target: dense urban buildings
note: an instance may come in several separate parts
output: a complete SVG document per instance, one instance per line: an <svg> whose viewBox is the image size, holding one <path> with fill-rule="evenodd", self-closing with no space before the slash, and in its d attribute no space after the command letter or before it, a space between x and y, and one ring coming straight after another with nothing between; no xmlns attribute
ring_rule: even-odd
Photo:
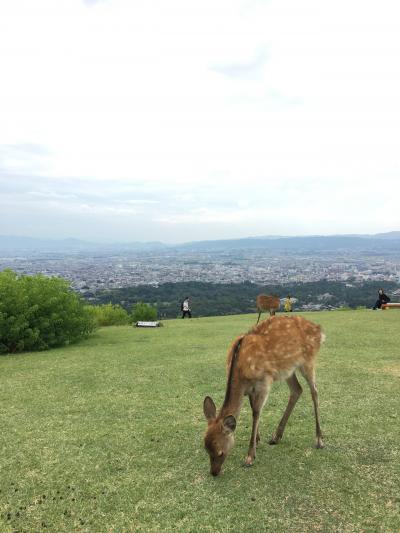
<svg viewBox="0 0 400 533"><path fill-rule="evenodd" d="M18 273L27 274L42 273L49 276L60 276L70 281L73 288L83 294L100 290L142 285L157 285L169 282L195 281L217 283L237 283L248 281L258 284L284 284L324 280L345 282L384 281L400 282L400 254L393 254L388 257L369 255L362 256L349 252L338 254L331 253L314 255L273 253L263 250L189 251L176 250L146 251L116 254L76 252L72 253L50 252L33 252L15 255L9 253L0 255L0 270L10 268Z"/></svg>

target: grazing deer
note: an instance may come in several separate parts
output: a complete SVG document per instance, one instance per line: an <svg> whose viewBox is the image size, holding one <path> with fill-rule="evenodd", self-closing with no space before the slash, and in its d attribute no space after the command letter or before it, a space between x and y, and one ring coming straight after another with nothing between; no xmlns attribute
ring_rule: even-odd
<svg viewBox="0 0 400 533"><path fill-rule="evenodd" d="M276 311L280 308L280 301L279 297L260 294L256 299L256 306L259 313L257 323L258 325L262 311L268 311L270 314L270 316L274 316Z"/></svg>
<svg viewBox="0 0 400 533"><path fill-rule="evenodd" d="M253 328L246 334L239 337L233 342L227 357L227 384L224 402L218 414L213 400L208 396L204 399L203 412L209 424L204 439L204 444L210 458L211 474L216 476L220 473L222 465L234 444L233 433L236 427L236 419L240 412L244 395L249 396L253 419L252 431L245 465L252 466L256 455L256 446L260 439L259 428L259 418L273 381L286 380L290 390L289 402L276 430L269 443L276 444L281 440L288 419L303 390L295 374L298 369L309 384L314 407L316 430L316 448L323 448L323 440L319 422L317 390L315 380L315 357L325 337L320 326L298 316L270 317Z"/></svg>

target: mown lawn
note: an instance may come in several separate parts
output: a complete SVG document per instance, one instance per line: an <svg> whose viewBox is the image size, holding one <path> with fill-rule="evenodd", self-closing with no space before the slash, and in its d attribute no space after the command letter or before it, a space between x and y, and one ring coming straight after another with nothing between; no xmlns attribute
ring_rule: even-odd
<svg viewBox="0 0 400 533"><path fill-rule="evenodd" d="M288 393L286 383L275 384L263 413L261 425L262 439L254 468L242 468L252 423L247 401L238 422L235 447L218 479L210 476L208 458L201 444L205 425L202 412L203 397L209 393L219 405L225 393L225 353L232 339L253 325L256 315L166 321L164 327L150 330L125 327L104 328L84 343L57 350L0 357L0 532L30 532L219 531L323 532L400 531L400 311L373 312L368 310L303 314L322 324L328 338L319 355L317 369L322 425L327 448L314 450L314 423L311 399L303 379L299 378L305 390L289 422L282 443L272 448L266 443L286 405Z"/></svg>

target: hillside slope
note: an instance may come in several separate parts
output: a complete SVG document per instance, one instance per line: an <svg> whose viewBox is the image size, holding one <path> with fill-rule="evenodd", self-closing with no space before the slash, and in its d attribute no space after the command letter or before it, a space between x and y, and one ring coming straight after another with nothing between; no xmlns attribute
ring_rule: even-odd
<svg viewBox="0 0 400 533"><path fill-rule="evenodd" d="M235 448L226 462L224 474L216 480L209 475L208 459L201 444L205 425L202 412L203 397L209 393L219 406L225 394L225 353L233 337L253 326L255 315L166 321L163 328L143 329L128 327L105 328L83 343L58 350L0 357L0 421L3 439L0 454L2 469L0 500L0 531L85 531L232 531L394 531L398 529L400 460L398 442L398 420L400 409L399 381L400 312L347 311L306 314L302 315L322 324L328 338L318 357L317 371L322 427L327 445L324 450L314 450L314 423L310 394L306 389L289 421L283 441L273 448L266 444L287 403L288 391L285 383L275 384L260 421L262 439L254 468L242 469L251 427L250 411L246 401L237 425Z"/></svg>

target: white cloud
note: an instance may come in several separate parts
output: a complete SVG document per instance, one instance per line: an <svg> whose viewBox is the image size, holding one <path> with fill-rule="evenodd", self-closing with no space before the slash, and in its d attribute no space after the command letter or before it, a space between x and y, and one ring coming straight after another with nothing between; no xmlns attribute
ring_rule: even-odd
<svg viewBox="0 0 400 533"><path fill-rule="evenodd" d="M231 231L253 232L265 209L267 213L258 233L268 233L273 222L276 233L295 232L383 231L400 227L394 201L399 192L398 140L400 136L400 36L397 25L400 8L395 0L383 0L377 9L376 2L356 0L329 3L312 0L272 0L268 2L243 0L169 0L135 0L82 1L78 0L3 0L0 7L0 65L3 82L0 86L0 146L0 180L31 179L31 186L47 178L46 186L27 189L39 195L63 195L72 205L88 205L87 214L111 211L117 216L136 216L129 209L141 208L141 216L153 220L174 220L173 226L201 225L197 232L219 237L231 223ZM384 205L390 215L378 216L378 205ZM44 201L42 217L57 217L57 212L47 213Z"/></svg>
<svg viewBox="0 0 400 533"><path fill-rule="evenodd" d="M72 199L76 198L76 195L68 194L62 194L52 191L30 191L26 194L35 198L39 198L40 200L49 199L53 200L56 199L63 199L61 200L68 199Z"/></svg>
<svg viewBox="0 0 400 533"><path fill-rule="evenodd" d="M266 49L260 49L248 60L244 62L225 65L221 65L213 67L213 70L230 78L255 79L259 79L263 76L268 58L268 55Z"/></svg>

